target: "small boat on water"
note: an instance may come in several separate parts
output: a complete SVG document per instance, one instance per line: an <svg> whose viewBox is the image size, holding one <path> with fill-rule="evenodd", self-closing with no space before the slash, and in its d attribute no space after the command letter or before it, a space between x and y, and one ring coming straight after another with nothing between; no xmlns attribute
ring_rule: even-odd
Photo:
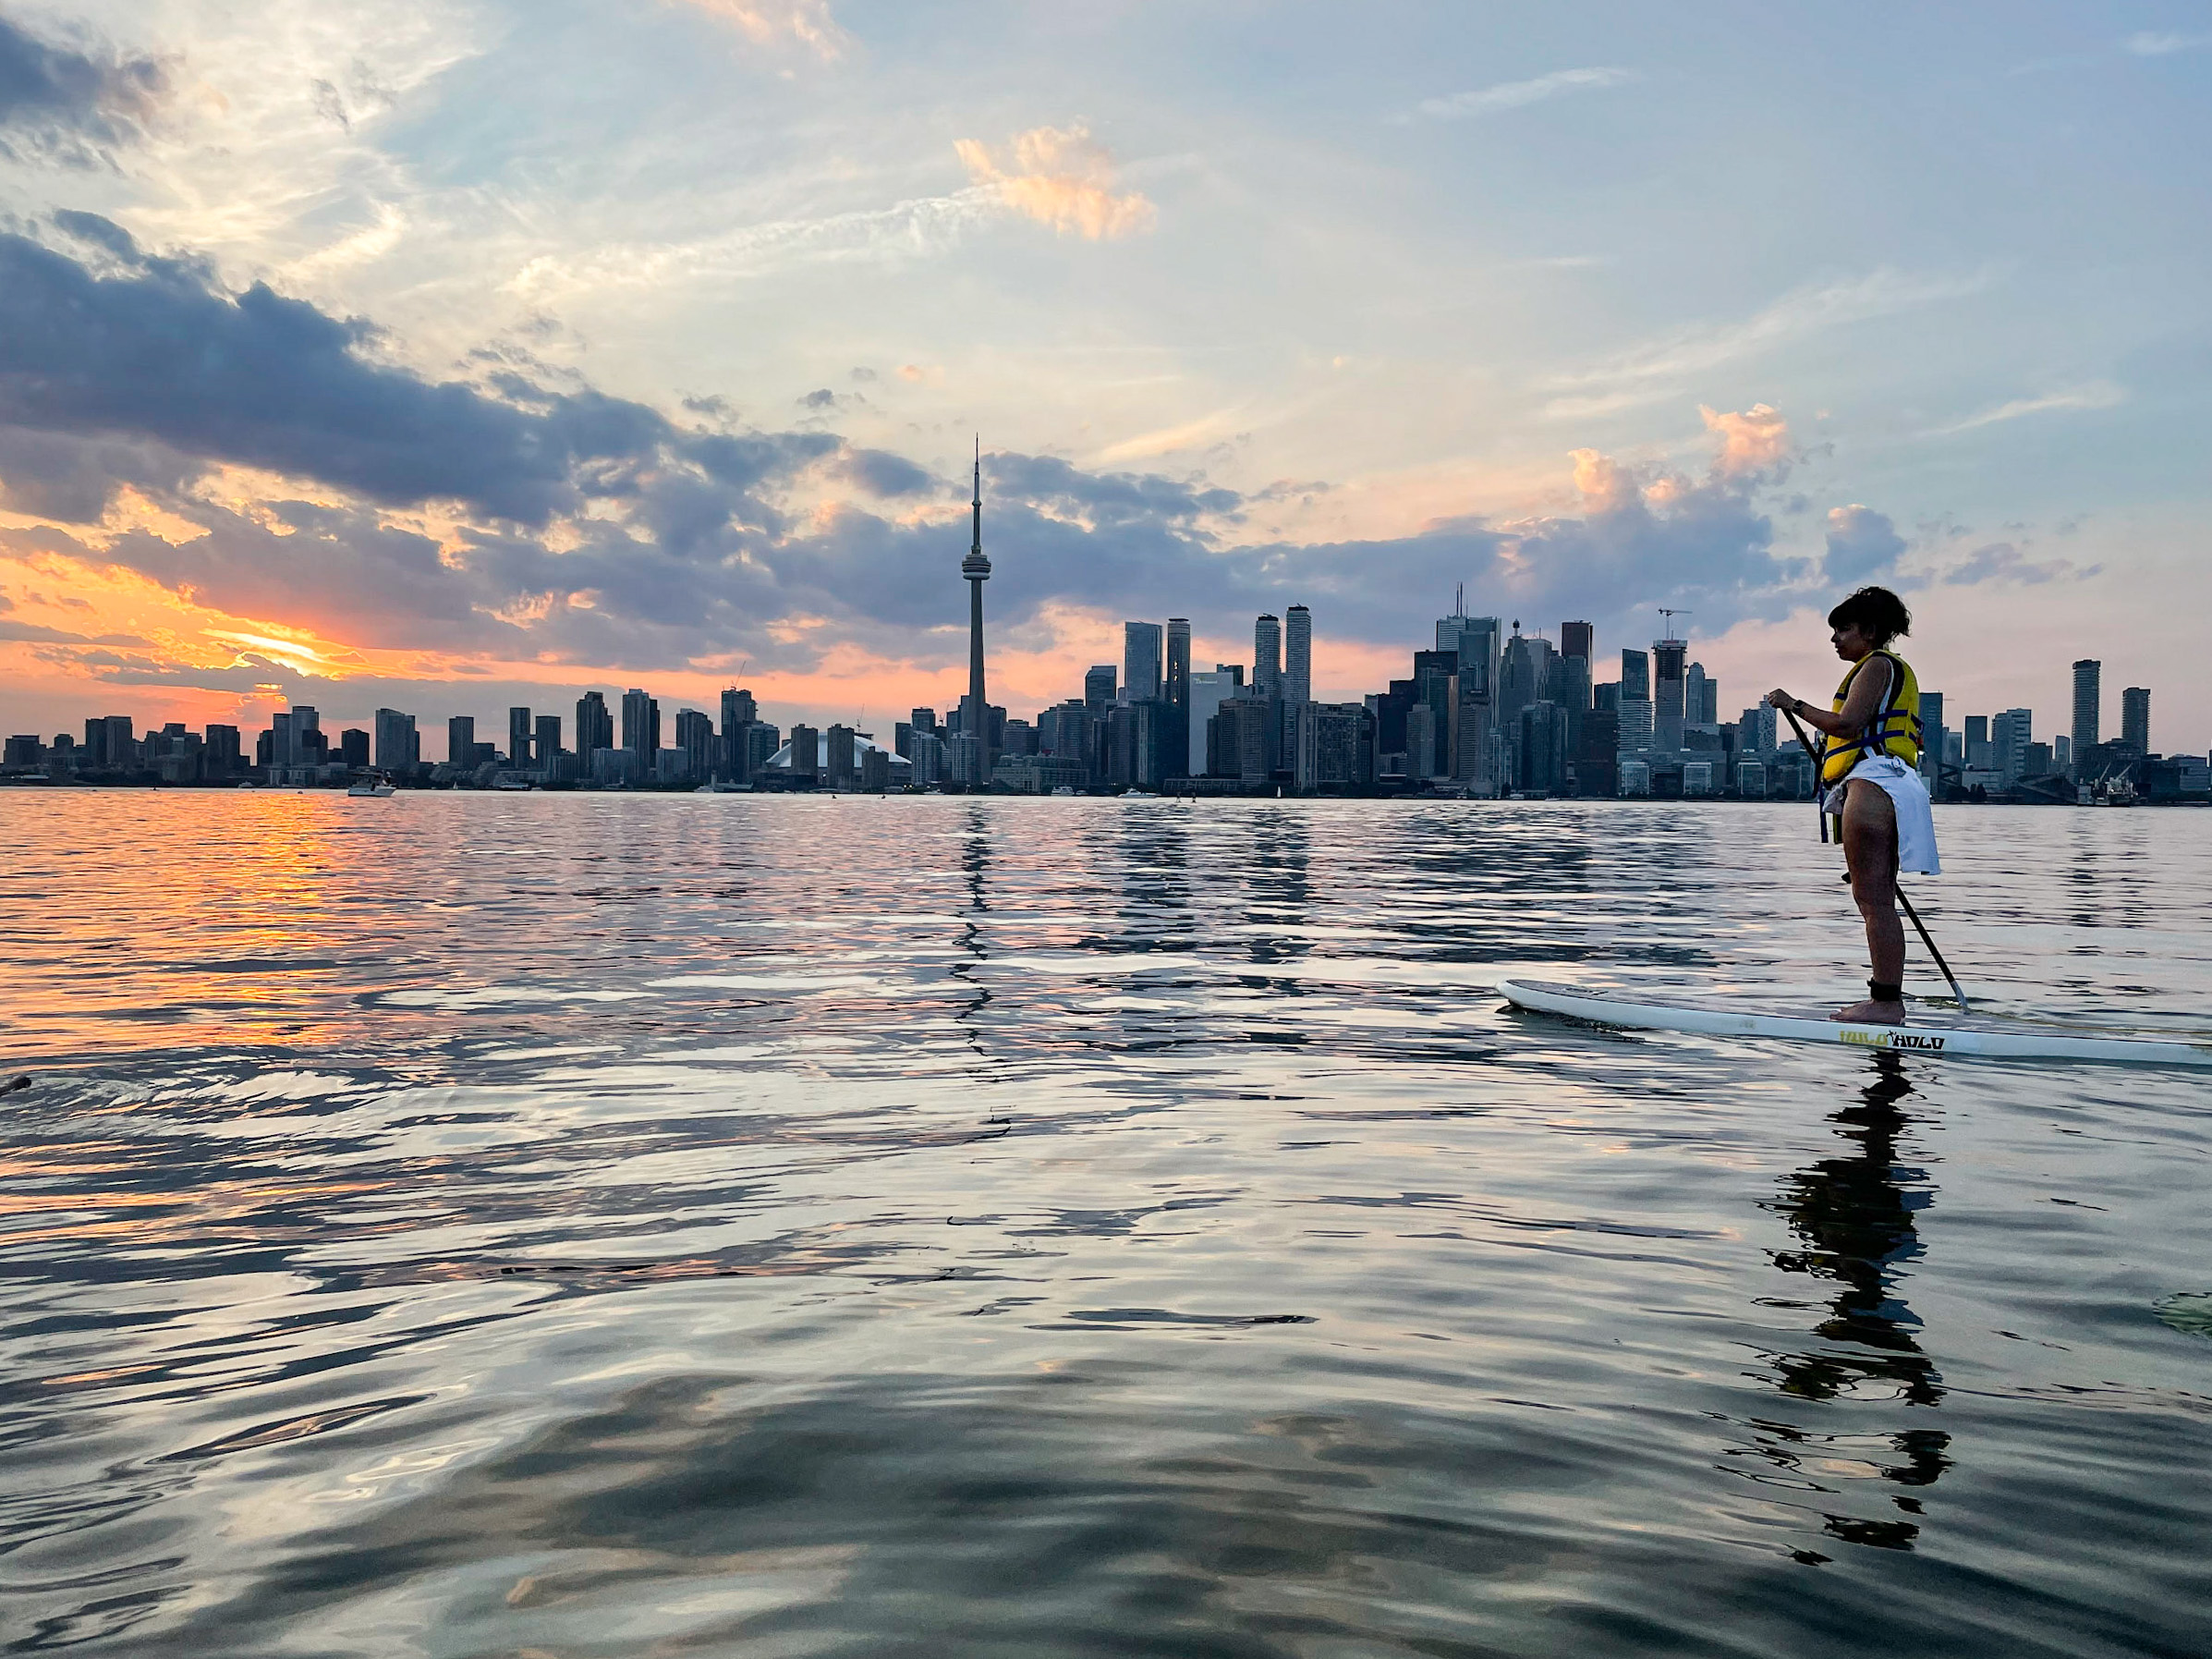
<svg viewBox="0 0 2212 1659"><path fill-rule="evenodd" d="M395 787L388 781L381 779L368 779L351 786L346 792L349 797L361 798L386 798L395 795Z"/></svg>

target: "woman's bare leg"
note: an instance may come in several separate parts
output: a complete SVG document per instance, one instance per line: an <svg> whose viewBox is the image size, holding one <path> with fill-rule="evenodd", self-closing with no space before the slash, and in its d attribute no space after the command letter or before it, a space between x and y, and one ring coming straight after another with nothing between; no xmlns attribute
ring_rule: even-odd
<svg viewBox="0 0 2212 1659"><path fill-rule="evenodd" d="M1902 924L1896 907L1894 884L1897 836L1894 806L1886 791L1871 781L1861 779L1848 783L1843 820L1843 843L1854 899L1865 921L1873 981L1892 984L1902 982L1905 948ZM1835 1019L1856 1023L1902 1023L1906 1015L1901 1000L1865 1001L1837 1011Z"/></svg>

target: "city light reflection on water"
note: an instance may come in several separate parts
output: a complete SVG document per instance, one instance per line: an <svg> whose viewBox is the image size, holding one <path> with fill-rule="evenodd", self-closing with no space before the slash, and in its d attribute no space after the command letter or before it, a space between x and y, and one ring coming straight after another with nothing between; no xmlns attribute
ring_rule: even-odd
<svg viewBox="0 0 2212 1659"><path fill-rule="evenodd" d="M1850 994L1855 933L1804 812L1723 806L216 794L75 791L0 796L12 860L0 878L0 1065L28 1074L0 1139L0 1648L235 1653L1016 1651L1026 1653L2189 1653L2199 1644L2212 1345L2181 1314L2212 1290L2204 1086L2174 1074L2027 1068L1623 1035L1502 1011L1486 987L1502 972L1728 986L1783 1005ZM1955 966L1993 1009L2177 1031L2207 1025L2212 814L1983 811L1945 814L1947 877L1917 891Z"/></svg>

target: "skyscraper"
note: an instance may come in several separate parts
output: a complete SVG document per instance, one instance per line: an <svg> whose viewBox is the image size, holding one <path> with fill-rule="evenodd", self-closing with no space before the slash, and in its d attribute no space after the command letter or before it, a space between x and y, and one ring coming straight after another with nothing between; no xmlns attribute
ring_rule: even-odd
<svg viewBox="0 0 2212 1659"><path fill-rule="evenodd" d="M2022 776L2032 735L2032 712L2017 708L2001 712L1992 720L1990 735L1993 768L2007 786Z"/></svg>
<svg viewBox="0 0 2212 1659"><path fill-rule="evenodd" d="M374 764L380 769L410 773L419 761L419 741L415 717L392 709L378 709L373 717L374 747ZM310 726L313 725L312 710L309 710ZM295 724L296 737L299 729L297 718ZM302 711L295 709L296 716Z"/></svg>
<svg viewBox="0 0 2212 1659"><path fill-rule="evenodd" d="M510 768L527 768L532 763L533 726L533 712L526 707L510 707L508 714L508 738L507 752Z"/></svg>
<svg viewBox="0 0 2212 1659"><path fill-rule="evenodd" d="M1578 657L1587 663L1594 662L1594 626L1586 621L1567 621L1561 624L1560 654L1562 658Z"/></svg>
<svg viewBox="0 0 2212 1659"><path fill-rule="evenodd" d="M2077 759L2100 741L2101 661L2083 658L2072 664L2072 749Z"/></svg>
<svg viewBox="0 0 2212 1659"><path fill-rule="evenodd" d="M1171 617L1166 624L1165 698L1173 711L1167 737L1163 764L1169 776L1187 776L1203 767L1203 748L1195 751L1199 765L1193 767L1194 751L1189 741L1191 701L1190 625L1186 618Z"/></svg>
<svg viewBox="0 0 2212 1659"><path fill-rule="evenodd" d="M1253 695L1265 701L1278 701L1282 695L1281 623L1274 614L1262 614L1255 621L1255 663L1252 685Z"/></svg>
<svg viewBox="0 0 2212 1659"><path fill-rule="evenodd" d="M675 725L675 748L684 754L683 767L687 780L696 784L710 780L714 769L717 736L712 719L701 711L685 710L677 714Z"/></svg>
<svg viewBox="0 0 2212 1659"><path fill-rule="evenodd" d="M473 716L455 715L448 718L447 761L449 764L465 767L472 763L472 752L475 742L475 722Z"/></svg>
<svg viewBox="0 0 2212 1659"><path fill-rule="evenodd" d="M2121 742L2139 755L2149 753L2150 693L2147 688L2133 687L2123 689Z"/></svg>
<svg viewBox="0 0 2212 1659"><path fill-rule="evenodd" d="M536 768L546 775L549 781L562 750L562 719L555 714L536 716L533 747L533 758Z"/></svg>
<svg viewBox="0 0 2212 1659"><path fill-rule="evenodd" d="M1207 727L1223 701L1243 694L1241 667L1220 665L1214 670L1190 674L1185 719L1188 775L1208 775Z"/></svg>
<svg viewBox="0 0 2212 1659"><path fill-rule="evenodd" d="M1283 697L1290 703L1300 706L1311 701L1311 653L1312 625L1309 608L1302 604L1290 606L1285 616L1285 653Z"/></svg>
<svg viewBox="0 0 2212 1659"><path fill-rule="evenodd" d="M988 781L993 758L989 751L990 712L986 690L982 585L991 575L991 566L980 544L980 470L978 436L973 473L972 549L962 563L962 574L971 590L970 686L962 708L961 731L977 738L966 751L966 785L978 787Z"/></svg>
<svg viewBox="0 0 2212 1659"><path fill-rule="evenodd" d="M1919 709L1922 725L1922 750L1920 769L1933 786L1940 776L1940 764L1944 748L1944 693L1924 690L1920 693ZM1768 708L1770 717L1775 712Z"/></svg>
<svg viewBox="0 0 2212 1659"><path fill-rule="evenodd" d="M657 701L641 689L632 688L625 692L622 701L622 747L638 757L638 763L650 770L654 763L660 745L661 730L660 710Z"/></svg>
<svg viewBox="0 0 2212 1659"><path fill-rule="evenodd" d="M1093 665L1085 675L1084 702L1089 709L1102 711L1115 701L1117 688L1117 671L1113 664Z"/></svg>
<svg viewBox="0 0 2212 1659"><path fill-rule="evenodd" d="M1129 702L1160 699L1162 689L1163 634L1160 624L1132 621L1124 623L1124 652L1122 678L1122 696Z"/></svg>
<svg viewBox="0 0 2212 1659"><path fill-rule="evenodd" d="M1653 642L1653 665L1654 746L1661 750L1681 748L1683 726L1686 717L1685 701L1686 641L1669 637Z"/></svg>
<svg viewBox="0 0 2212 1659"><path fill-rule="evenodd" d="M1645 651L1624 648L1621 653L1622 664L1619 696L1622 701L1650 701L1651 695L1648 655Z"/></svg>
<svg viewBox="0 0 2212 1659"><path fill-rule="evenodd" d="M614 748L614 734L612 715L601 692L589 691L577 701L576 719L576 750L581 769L589 775L592 756L597 750Z"/></svg>
<svg viewBox="0 0 2212 1659"><path fill-rule="evenodd" d="M1503 644L1502 620L1494 616L1472 617L1455 612L1453 616L1439 619L1436 628L1436 650L1456 654L1462 699L1489 700L1494 697Z"/></svg>

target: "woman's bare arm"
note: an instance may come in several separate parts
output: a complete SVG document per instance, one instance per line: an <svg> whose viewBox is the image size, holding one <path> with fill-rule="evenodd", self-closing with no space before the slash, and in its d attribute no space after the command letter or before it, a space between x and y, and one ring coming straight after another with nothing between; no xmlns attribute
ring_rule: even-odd
<svg viewBox="0 0 2212 1659"><path fill-rule="evenodd" d="M1769 693L1767 701L1775 707L1793 709L1802 722L1829 736L1854 737L1868 727L1887 699L1893 670L1887 657L1878 661L1879 672L1854 672L1842 711L1837 713L1807 703L1779 689Z"/></svg>

